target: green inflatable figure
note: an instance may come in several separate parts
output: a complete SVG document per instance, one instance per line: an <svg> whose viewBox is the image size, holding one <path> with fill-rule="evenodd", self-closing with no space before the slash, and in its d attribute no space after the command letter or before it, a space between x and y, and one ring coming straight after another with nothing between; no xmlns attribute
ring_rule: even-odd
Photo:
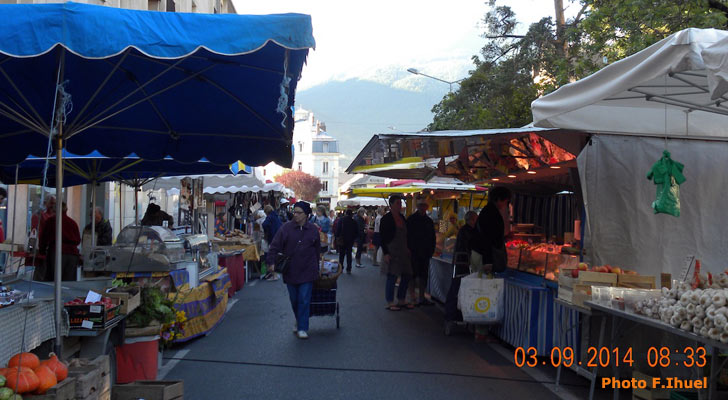
<svg viewBox="0 0 728 400"><path fill-rule="evenodd" d="M665 150L661 159L654 164L647 175L647 180L651 179L657 186L656 195L656 199L652 204L655 213L664 213L679 217L680 213L679 187L686 179L682 172L685 165L672 160L669 152Z"/></svg>

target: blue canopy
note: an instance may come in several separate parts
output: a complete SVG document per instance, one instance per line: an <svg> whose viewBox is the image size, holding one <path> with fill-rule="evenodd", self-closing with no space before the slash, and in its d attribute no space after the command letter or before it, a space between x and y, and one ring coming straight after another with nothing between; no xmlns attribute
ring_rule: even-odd
<svg viewBox="0 0 728 400"><path fill-rule="evenodd" d="M0 158L6 163L19 163L30 155L45 156L53 120L54 105L65 111L61 129L64 145L71 153L88 154L95 150L108 157L124 157L133 153L146 160L161 160L168 156L183 162L195 162L204 158L215 164L230 164L238 160L250 165L263 165L271 161L287 167L292 163L291 145L294 123L292 113L296 86L309 49L315 47L310 16L298 14L256 16L139 11L74 3L56 4L20 4L0 5L3 22L0 26Z"/></svg>
<svg viewBox="0 0 728 400"><path fill-rule="evenodd" d="M204 159L194 163L182 163L169 158L152 161L142 159L133 154L123 158L107 158L97 152L93 152L87 155L76 155L64 150L63 155L63 160L65 175L62 183L65 187L77 185L110 181L119 181L132 186L140 186L151 180L161 177L206 174L230 174L231 170L229 165L215 165ZM18 173L18 184L42 184L46 158L32 156L19 164ZM15 184L16 170L15 166L0 167L0 181L6 184ZM56 158L49 158L46 185L55 186L55 172ZM248 166L238 170L235 174L248 174L253 170Z"/></svg>

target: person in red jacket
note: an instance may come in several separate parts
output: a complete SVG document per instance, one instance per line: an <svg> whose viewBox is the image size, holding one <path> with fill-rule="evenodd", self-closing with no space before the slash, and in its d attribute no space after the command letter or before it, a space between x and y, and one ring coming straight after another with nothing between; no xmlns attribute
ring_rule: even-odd
<svg viewBox="0 0 728 400"><path fill-rule="evenodd" d="M62 258L61 262L62 268L62 280L67 281L76 281L76 269L79 264L80 257L78 247L81 242L80 231L78 225L74 220L67 216L67 206L65 202L62 205ZM56 232L56 221L55 216L47 220L45 225L42 230L39 244L40 250L44 252L47 256L47 267L43 278L47 281L53 281L55 276L55 254Z"/></svg>

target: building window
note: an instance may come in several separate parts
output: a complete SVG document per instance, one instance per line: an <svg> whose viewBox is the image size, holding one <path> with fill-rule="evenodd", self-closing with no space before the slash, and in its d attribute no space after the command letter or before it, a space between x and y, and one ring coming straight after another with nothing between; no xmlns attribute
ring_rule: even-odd
<svg viewBox="0 0 728 400"><path fill-rule="evenodd" d="M302 162L298 162L298 171L302 171Z"/></svg>
<svg viewBox="0 0 728 400"><path fill-rule="evenodd" d="M322 152L324 153L328 153L329 151L329 143L324 141L323 146Z"/></svg>
<svg viewBox="0 0 728 400"><path fill-rule="evenodd" d="M299 152L303 152L303 143L301 142L299 142Z"/></svg>
<svg viewBox="0 0 728 400"><path fill-rule="evenodd" d="M328 181L322 181L322 191L324 192L328 192Z"/></svg>
<svg viewBox="0 0 728 400"><path fill-rule="evenodd" d="M266 176L267 176L267 172L266 169L263 169L263 175Z"/></svg>
<svg viewBox="0 0 728 400"><path fill-rule="evenodd" d="M328 166L328 162L324 161L323 164L322 170L323 174L327 174L329 169Z"/></svg>

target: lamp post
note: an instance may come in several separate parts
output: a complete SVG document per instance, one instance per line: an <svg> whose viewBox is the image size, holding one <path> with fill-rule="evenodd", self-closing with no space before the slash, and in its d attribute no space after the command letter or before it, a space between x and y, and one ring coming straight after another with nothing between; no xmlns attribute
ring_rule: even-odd
<svg viewBox="0 0 728 400"><path fill-rule="evenodd" d="M464 80L466 78L458 79L460 80L450 81L445 80L429 75L425 74L421 72L415 68L409 68L408 67L407 72L417 75L421 75L441 82L447 83L449 86L449 91L452 92L452 85L456 83L458 83Z"/></svg>

